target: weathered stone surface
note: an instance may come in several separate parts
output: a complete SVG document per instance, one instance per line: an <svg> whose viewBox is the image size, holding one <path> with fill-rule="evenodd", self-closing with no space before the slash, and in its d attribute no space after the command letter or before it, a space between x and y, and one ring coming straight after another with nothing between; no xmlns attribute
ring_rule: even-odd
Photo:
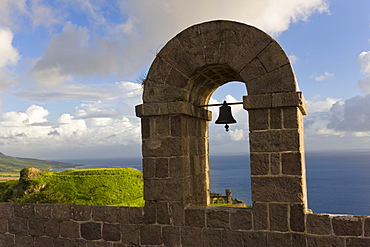
<svg viewBox="0 0 370 247"><path fill-rule="evenodd" d="M230 214L228 211L224 210L210 210L206 212L206 219L207 227L214 228L224 228L229 229L230 227Z"/></svg>
<svg viewBox="0 0 370 247"><path fill-rule="evenodd" d="M294 233L296 234L292 234L292 246L295 247L308 247L307 243L307 239L305 234L300 234Z"/></svg>
<svg viewBox="0 0 370 247"><path fill-rule="evenodd" d="M250 152L272 152L293 151L300 151L301 147L300 137L300 133L296 130L272 130L270 131L252 132L249 134L250 140Z"/></svg>
<svg viewBox="0 0 370 247"><path fill-rule="evenodd" d="M280 108L274 108L270 109L270 129L282 129L283 127L283 120L282 109Z"/></svg>
<svg viewBox="0 0 370 247"><path fill-rule="evenodd" d="M33 246L38 247L48 247L53 246L53 238L49 237L45 237L39 236L41 237L36 237L35 240L35 245Z"/></svg>
<svg viewBox="0 0 370 247"><path fill-rule="evenodd" d="M302 153L298 152L293 152L291 153L282 153L282 173L288 175L301 175L302 173L302 164L303 160L302 157Z"/></svg>
<svg viewBox="0 0 370 247"><path fill-rule="evenodd" d="M27 220L22 218L10 218L8 221L8 229L9 233L23 235L27 235Z"/></svg>
<svg viewBox="0 0 370 247"><path fill-rule="evenodd" d="M0 218L8 218L13 216L14 210L14 205L16 204L10 203L0 203Z"/></svg>
<svg viewBox="0 0 370 247"><path fill-rule="evenodd" d="M201 238L202 240L202 230L201 228L191 227L182 227L181 230L181 242L182 246L203 247L202 243Z"/></svg>
<svg viewBox="0 0 370 247"><path fill-rule="evenodd" d="M312 234L325 235L330 235L332 231L331 226L329 215L325 214L307 214L306 217L307 232Z"/></svg>
<svg viewBox="0 0 370 247"><path fill-rule="evenodd" d="M252 228L252 210L250 209L239 209L241 210L236 210L233 212L231 212L231 229L240 230L251 230Z"/></svg>
<svg viewBox="0 0 370 247"><path fill-rule="evenodd" d="M316 236L308 235L307 238L307 246L312 247L332 246L335 247L345 247L346 245L345 240L344 238L320 236Z"/></svg>
<svg viewBox="0 0 370 247"><path fill-rule="evenodd" d="M181 138L177 137L176 138L168 137L169 138L151 139L143 140L142 152L144 157L163 157L182 156L188 149L184 142Z"/></svg>
<svg viewBox="0 0 370 247"><path fill-rule="evenodd" d="M142 208L135 208L131 207L133 208L127 208L128 210L128 220L129 224L143 224L145 222L144 219L144 209Z"/></svg>
<svg viewBox="0 0 370 247"><path fill-rule="evenodd" d="M270 153L270 173L273 175L280 175L281 173L281 157L280 153Z"/></svg>
<svg viewBox="0 0 370 247"><path fill-rule="evenodd" d="M140 226L138 225L127 225L121 227L122 241L122 243L131 246L139 246L140 242Z"/></svg>
<svg viewBox="0 0 370 247"><path fill-rule="evenodd" d="M102 224L100 223L92 222L88 222L86 223L82 223L80 227L81 227L81 237L87 240L98 240L102 238Z"/></svg>
<svg viewBox="0 0 370 247"><path fill-rule="evenodd" d="M81 205L71 205L70 210L71 219L78 221L86 221L90 219L91 219L91 214L92 208L91 206Z"/></svg>
<svg viewBox="0 0 370 247"><path fill-rule="evenodd" d="M162 240L162 227L159 225L146 225L140 227L140 234L141 244L144 245L161 245L163 241Z"/></svg>
<svg viewBox="0 0 370 247"><path fill-rule="evenodd" d="M80 226L78 223L71 221L65 221L60 223L60 233L61 237L72 238L79 238L80 236Z"/></svg>
<svg viewBox="0 0 370 247"><path fill-rule="evenodd" d="M239 231L224 230L223 232L222 230L222 246L235 247L242 246L243 244L242 233Z"/></svg>
<svg viewBox="0 0 370 247"><path fill-rule="evenodd" d="M250 165L251 175L268 175L269 171L269 162L270 164L269 154L265 153L251 153L250 156Z"/></svg>
<svg viewBox="0 0 370 247"><path fill-rule="evenodd" d="M267 236L266 232L256 231L243 231L242 233L241 231L243 243L244 245L242 246L255 247L268 246L267 243Z"/></svg>
<svg viewBox="0 0 370 247"><path fill-rule="evenodd" d="M269 128L269 114L268 109L254 109L248 111L249 115L249 125L250 131L261 130L268 130Z"/></svg>
<svg viewBox="0 0 370 247"><path fill-rule="evenodd" d="M258 58L254 58L240 73L240 74L246 83L247 82L254 79L267 73L265 69L261 63Z"/></svg>
<svg viewBox="0 0 370 247"><path fill-rule="evenodd" d="M201 209L186 209L185 212L185 224L186 226L201 227L201 228L205 227L205 221L206 215L205 210Z"/></svg>
<svg viewBox="0 0 370 247"><path fill-rule="evenodd" d="M8 220L3 218L0 218L0 233L5 233L9 230L7 228Z"/></svg>
<svg viewBox="0 0 370 247"><path fill-rule="evenodd" d="M305 230L305 206L302 204L291 204L290 207L290 228L292 231L299 232L304 232Z"/></svg>
<svg viewBox="0 0 370 247"><path fill-rule="evenodd" d="M258 177L252 176L252 200L262 202L284 202L301 203L304 201L302 183L301 178L297 177L273 177Z"/></svg>
<svg viewBox="0 0 370 247"><path fill-rule="evenodd" d="M119 214L119 209L118 207L100 206L98 207L93 207L92 210L92 216L93 220L98 221L113 223L117 223L118 222Z"/></svg>
<svg viewBox="0 0 370 247"><path fill-rule="evenodd" d="M336 216L332 217L332 222L334 234L338 236L361 236L362 234L362 219L361 217L351 216Z"/></svg>
<svg viewBox="0 0 370 247"><path fill-rule="evenodd" d="M179 227L168 226L164 226L162 229L163 242L164 246L175 246L173 247L181 246L181 228Z"/></svg>
<svg viewBox="0 0 370 247"><path fill-rule="evenodd" d="M48 220L45 222L45 226L44 231L46 236L52 237L54 238L59 237L60 233L60 226L58 221L52 220Z"/></svg>
<svg viewBox="0 0 370 247"><path fill-rule="evenodd" d="M35 207L35 216L36 218L49 219L51 218L51 207L53 207L49 204L36 204Z"/></svg>
<svg viewBox="0 0 370 247"><path fill-rule="evenodd" d="M368 238L364 239L366 238L349 238L347 239L346 240L346 247L366 247L370 246L370 239Z"/></svg>
<svg viewBox="0 0 370 247"><path fill-rule="evenodd" d="M221 247L222 245L222 230L209 229L205 228L202 232L202 246L213 247Z"/></svg>
<svg viewBox="0 0 370 247"><path fill-rule="evenodd" d="M267 230L268 228L268 204L260 203L253 203L252 211L253 215L253 226L254 230Z"/></svg>
<svg viewBox="0 0 370 247"><path fill-rule="evenodd" d="M28 234L32 235L33 236L43 236L44 234L44 230L45 220L43 219L32 218L28 220Z"/></svg>
<svg viewBox="0 0 370 247"><path fill-rule="evenodd" d="M153 179L148 179L144 181L144 199L147 200L160 200L167 201L171 200L178 201L182 199L182 185L180 180L174 179L161 180Z"/></svg>
<svg viewBox="0 0 370 247"><path fill-rule="evenodd" d="M247 110L261 109L266 108L271 108L272 106L272 94L266 93L267 94L263 94L251 95L243 96L243 108Z"/></svg>
<svg viewBox="0 0 370 247"><path fill-rule="evenodd" d="M292 245L292 241L291 234L287 233L280 233L270 232L268 233L267 234L267 246L272 247L290 246L294 247Z"/></svg>
<svg viewBox="0 0 370 247"><path fill-rule="evenodd" d="M27 204L17 203L15 204L14 205L14 215L17 217L30 218L34 217L35 213L34 209L34 205L32 204Z"/></svg>
<svg viewBox="0 0 370 247"><path fill-rule="evenodd" d="M61 221L65 220L69 220L70 218L70 205L62 204L56 204L54 205L53 205L51 210L52 212L52 219Z"/></svg>
<svg viewBox="0 0 370 247"><path fill-rule="evenodd" d="M286 204L276 204L274 203L269 205L269 216L270 226L270 230L274 231L287 232L288 230L288 205Z"/></svg>
<svg viewBox="0 0 370 247"><path fill-rule="evenodd" d="M364 220L365 221L364 228L364 236L366 237L370 237L370 217L365 217Z"/></svg>
<svg viewBox="0 0 370 247"><path fill-rule="evenodd" d="M120 241L121 239L121 232L120 225L118 224L114 224L104 223L103 226L102 235L103 233L103 239L107 241Z"/></svg>
<svg viewBox="0 0 370 247"><path fill-rule="evenodd" d="M257 56L258 58L266 69L269 72L289 63L289 60L285 53L279 44L275 41L273 41Z"/></svg>
<svg viewBox="0 0 370 247"><path fill-rule="evenodd" d="M26 247L33 246L33 238L32 236L28 236L16 235L15 238L15 245L13 246Z"/></svg>

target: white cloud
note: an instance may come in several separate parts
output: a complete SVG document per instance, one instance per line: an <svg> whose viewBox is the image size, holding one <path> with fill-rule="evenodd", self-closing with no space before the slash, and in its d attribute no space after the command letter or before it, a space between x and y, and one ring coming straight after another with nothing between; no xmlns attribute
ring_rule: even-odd
<svg viewBox="0 0 370 247"><path fill-rule="evenodd" d="M13 37L13 33L8 29L0 29L0 55L1 53L0 60L0 69L10 65L15 65L17 64L20 57L20 56L18 52L12 45Z"/></svg>
<svg viewBox="0 0 370 247"><path fill-rule="evenodd" d="M244 130L240 129L236 129L234 130L230 130L229 133L230 139L234 141L239 141L244 139Z"/></svg>
<svg viewBox="0 0 370 247"><path fill-rule="evenodd" d="M315 77L316 82L317 81L322 81L335 76L334 75L333 73L325 72L323 73L325 74Z"/></svg>
<svg viewBox="0 0 370 247"><path fill-rule="evenodd" d="M364 93L369 94L370 92L370 51L366 52L363 52L359 55L358 60L360 64L360 68L362 72L366 74L366 77L362 79L358 80L358 85L359 87Z"/></svg>
<svg viewBox="0 0 370 247"><path fill-rule="evenodd" d="M290 55L288 56L291 63L293 64L297 63L298 59L298 57L294 55Z"/></svg>
<svg viewBox="0 0 370 247"><path fill-rule="evenodd" d="M329 97L322 101L317 101L307 100L306 102L307 108L307 110L310 115L319 112L328 112L334 104L340 101L342 99Z"/></svg>

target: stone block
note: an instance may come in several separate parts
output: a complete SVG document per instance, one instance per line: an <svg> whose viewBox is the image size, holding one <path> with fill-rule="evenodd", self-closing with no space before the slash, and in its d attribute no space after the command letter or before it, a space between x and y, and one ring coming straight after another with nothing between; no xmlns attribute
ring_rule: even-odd
<svg viewBox="0 0 370 247"><path fill-rule="evenodd" d="M332 222L333 230L334 234L338 236L361 236L363 231L362 232L362 227L363 221L361 217L351 216L333 216L332 218Z"/></svg>
<svg viewBox="0 0 370 247"><path fill-rule="evenodd" d="M164 246L172 246L174 247L181 246L181 229L180 227L168 226L163 226L162 228L163 242Z"/></svg>
<svg viewBox="0 0 370 247"><path fill-rule="evenodd" d="M142 162L143 164L143 175L144 179L146 179L155 178L156 174L156 158L146 158L144 157Z"/></svg>
<svg viewBox="0 0 370 247"><path fill-rule="evenodd" d="M155 180L157 179L148 179L144 181L144 199L147 200L152 200L173 201L180 201L182 198L182 181L177 179Z"/></svg>
<svg viewBox="0 0 370 247"><path fill-rule="evenodd" d="M144 219L144 209L142 208L138 208L130 207L132 208L128 208L128 218L129 224L143 224L145 222Z"/></svg>
<svg viewBox="0 0 370 247"><path fill-rule="evenodd" d="M268 175L269 173L269 165L270 161L269 154L265 153L250 153L250 165L251 175Z"/></svg>
<svg viewBox="0 0 370 247"><path fill-rule="evenodd" d="M36 204L34 205L35 209L35 216L36 218L49 219L51 218L51 207L53 207L49 204Z"/></svg>
<svg viewBox="0 0 370 247"><path fill-rule="evenodd" d="M155 173L157 178L167 178L169 175L169 162L168 158L158 158L156 159L155 170L156 168Z"/></svg>
<svg viewBox="0 0 370 247"><path fill-rule="evenodd" d="M118 224L114 224L104 223L103 226L102 235L103 233L103 239L106 241L120 241L121 239L121 232L120 225Z"/></svg>
<svg viewBox="0 0 370 247"><path fill-rule="evenodd" d="M270 177L258 177L252 176L252 200L262 202L282 202L299 203L303 203L304 199L303 187L302 183L302 179L298 177L283 176L275 177L274 176Z"/></svg>
<svg viewBox="0 0 370 247"><path fill-rule="evenodd" d="M234 247L243 246L242 234L241 231L237 231L226 230L222 231L222 246Z"/></svg>
<svg viewBox="0 0 370 247"><path fill-rule="evenodd" d="M191 227L182 227L181 230L181 242L182 246L202 247L203 247L201 239L202 239L202 230L201 228Z"/></svg>
<svg viewBox="0 0 370 247"><path fill-rule="evenodd" d="M267 73L265 69L261 63L258 58L255 58L240 72L240 74L243 79L243 81L247 82L254 79L266 74Z"/></svg>
<svg viewBox="0 0 370 247"><path fill-rule="evenodd" d="M252 210L250 209L239 209L241 210L236 210L232 212L231 213L231 229L238 230L252 230Z"/></svg>
<svg viewBox="0 0 370 247"><path fill-rule="evenodd" d="M123 225L129 224L129 215L128 210L131 208L129 207L119 207L119 222L122 226Z"/></svg>
<svg viewBox="0 0 370 247"><path fill-rule="evenodd" d="M142 145L142 149L143 157L166 157L181 156L187 153L188 149L183 139L179 137L171 138L173 137L166 137L168 138L149 139L143 140Z"/></svg>
<svg viewBox="0 0 370 247"><path fill-rule="evenodd" d="M346 247L345 239L343 238L334 237L320 236L316 236L308 235L307 238L307 246L312 247L332 246L335 247Z"/></svg>
<svg viewBox="0 0 370 247"><path fill-rule="evenodd" d="M370 237L370 217L365 217L364 220L364 236L366 237Z"/></svg>
<svg viewBox="0 0 370 247"><path fill-rule="evenodd" d="M295 76L291 67L289 63L286 65L281 67L266 74L247 82L248 95L263 94L271 93L290 92L295 92L299 89L295 80Z"/></svg>
<svg viewBox="0 0 370 247"><path fill-rule="evenodd" d="M249 133L250 141L250 152L273 152L294 151L300 151L302 145L300 141L301 141L300 133L296 130L273 130L269 131L253 132Z"/></svg>
<svg viewBox="0 0 370 247"><path fill-rule="evenodd" d="M160 57L156 56L149 69L147 76L143 82L144 86L146 86L145 82L150 81L154 82L157 84L164 84L166 81L166 79L172 69L172 67L162 59Z"/></svg>
<svg viewBox="0 0 370 247"><path fill-rule="evenodd" d="M185 213L184 209L185 207L183 202L181 201L179 202L171 202L172 210L172 221L173 225L177 226L181 226L185 225Z"/></svg>
<svg viewBox="0 0 370 247"><path fill-rule="evenodd" d="M185 173L186 159L182 157L172 157L174 158L169 158L169 176L172 178L177 178L177 179L185 177L186 175Z"/></svg>
<svg viewBox="0 0 370 247"><path fill-rule="evenodd" d="M98 240L102 238L102 224L100 223L92 222L88 222L86 223L82 223L80 227L81 235L81 237L87 240Z"/></svg>
<svg viewBox="0 0 370 247"><path fill-rule="evenodd" d="M172 221L172 207L171 203L167 202L158 202L157 205L157 222L158 224L171 225Z"/></svg>
<svg viewBox="0 0 370 247"><path fill-rule="evenodd" d="M268 246L267 243L267 234L266 232L258 231L243 231L242 233L241 231L243 243L244 245L242 246L255 247Z"/></svg>
<svg viewBox="0 0 370 247"><path fill-rule="evenodd" d="M0 203L0 218L9 218L13 216L14 210L14 205L16 204L10 203Z"/></svg>
<svg viewBox="0 0 370 247"><path fill-rule="evenodd" d="M281 92L272 94L272 106L273 108L290 107L298 107L302 105L303 104L302 101L304 100L302 94L302 92L298 91L296 92Z"/></svg>
<svg viewBox="0 0 370 247"><path fill-rule="evenodd" d="M170 72L167 77L166 80L165 84L172 85L179 88L186 88L187 84L188 86L188 81L189 79L183 74L179 71L173 68L171 68Z"/></svg>
<svg viewBox="0 0 370 247"><path fill-rule="evenodd" d="M286 175L297 175L301 176L302 174L302 170L303 166L302 162L304 162L302 158L302 153L298 152L294 152L290 153L283 153L281 154L282 158L282 173Z"/></svg>
<svg viewBox="0 0 370 247"><path fill-rule="evenodd" d="M298 129L303 127L303 119L300 112L299 114L299 112L297 107L284 107L283 110L283 120L284 118L283 124L284 128L289 129Z"/></svg>
<svg viewBox="0 0 370 247"><path fill-rule="evenodd" d="M33 237L31 236L25 236L19 235L15 235L15 245L13 246L19 247L17 246L22 247L34 246L32 245L34 244Z"/></svg>
<svg viewBox="0 0 370 247"><path fill-rule="evenodd" d="M14 234L23 235L27 235L27 220L22 218L9 218L8 221L8 232Z"/></svg>
<svg viewBox="0 0 370 247"><path fill-rule="evenodd" d="M290 207L290 228L292 231L299 232L305 232L305 208L304 204L291 204Z"/></svg>
<svg viewBox="0 0 370 247"><path fill-rule="evenodd" d="M7 223L8 225L8 220L3 218L0 218L0 233L6 233L8 230Z"/></svg>
<svg viewBox="0 0 370 247"><path fill-rule="evenodd" d="M238 49L233 58L231 65L235 71L239 71L242 69L264 49L272 40L268 35L266 35L258 29L249 25L248 27L245 27L246 32L240 45Z"/></svg>
<svg viewBox="0 0 370 247"><path fill-rule="evenodd" d="M122 243L131 246L139 246L140 244L140 226L138 225L127 225L121 227L122 239Z"/></svg>
<svg viewBox="0 0 370 247"><path fill-rule="evenodd" d="M29 204L17 203L15 204L14 205L14 215L17 217L27 218L31 218L35 216L34 204Z"/></svg>
<svg viewBox="0 0 370 247"><path fill-rule="evenodd" d="M270 153L270 170L272 175L280 175L281 173L281 162L280 153Z"/></svg>
<svg viewBox="0 0 370 247"><path fill-rule="evenodd" d="M268 233L267 234L267 246L271 247L292 246L292 238L291 234L287 233L280 233L270 232Z"/></svg>
<svg viewBox="0 0 370 247"><path fill-rule="evenodd" d="M162 238L162 227L159 225L144 225L140 227L140 237L141 245L160 245L163 243Z"/></svg>
<svg viewBox="0 0 370 247"><path fill-rule="evenodd" d="M146 201L145 204L144 211L144 215L145 223L148 224L152 224L157 223L157 206L158 202L156 201Z"/></svg>
<svg viewBox="0 0 370 247"><path fill-rule="evenodd" d="M35 238L35 242L34 246L37 247L48 247L53 246L53 238L49 237L45 237L41 236Z"/></svg>
<svg viewBox="0 0 370 247"><path fill-rule="evenodd" d="M292 239L292 246L295 247L308 247L307 243L307 239L305 234L301 233L295 233L291 235Z"/></svg>
<svg viewBox="0 0 370 247"><path fill-rule="evenodd" d="M268 109L254 109L248 111L249 115L249 127L250 131L263 130L268 130L269 128L269 114Z"/></svg>
<svg viewBox="0 0 370 247"><path fill-rule="evenodd" d="M45 227L44 229L45 235L51 237L55 238L59 237L60 233L60 225L58 221L52 220L47 220L45 223Z"/></svg>
<svg viewBox="0 0 370 247"><path fill-rule="evenodd" d="M269 72L290 63L290 62L287 56L284 51L279 44L275 41L273 41L260 53L258 54L258 58L266 69Z"/></svg>
<svg viewBox="0 0 370 247"><path fill-rule="evenodd" d="M92 219L96 221L100 221L110 223L116 223L118 222L119 214L119 209L118 207L104 206L94 206L96 207L92 207Z"/></svg>
<svg viewBox="0 0 370 247"><path fill-rule="evenodd" d="M204 228L206 225L205 226L206 218L206 214L204 209L198 209L194 208L194 209L189 208L185 210L185 225L188 226Z"/></svg>
<svg viewBox="0 0 370 247"><path fill-rule="evenodd" d="M52 219L61 221L65 220L69 220L70 218L70 205L64 204L54 204L51 209L52 215Z"/></svg>
<svg viewBox="0 0 370 247"><path fill-rule="evenodd" d="M150 121L151 127L150 125L151 131L151 136L154 138L168 137L170 134L170 117L168 116L155 116L151 117Z"/></svg>
<svg viewBox="0 0 370 247"><path fill-rule="evenodd" d="M44 235L44 231L45 219L30 218L28 221L28 234L34 236L42 236Z"/></svg>
<svg viewBox="0 0 370 247"><path fill-rule="evenodd" d="M151 137L151 131L150 118L148 117L142 117L141 120L141 131L142 139L146 139Z"/></svg>
<svg viewBox="0 0 370 247"><path fill-rule="evenodd" d="M272 106L272 95L268 93L263 94L251 95L243 96L243 108L249 111L250 110L258 109L271 108Z"/></svg>
<svg viewBox="0 0 370 247"><path fill-rule="evenodd" d="M253 203L252 211L253 217L253 229L256 230L266 230L269 228L268 221L268 204L260 203Z"/></svg>
<svg viewBox="0 0 370 247"><path fill-rule="evenodd" d="M80 236L80 225L77 223L73 221L64 221L60 223L60 233L61 237L72 238L79 238Z"/></svg>
<svg viewBox="0 0 370 247"><path fill-rule="evenodd" d="M282 129L283 127L283 120L282 109L280 108L274 108L270 109L270 129Z"/></svg>
<svg viewBox="0 0 370 247"><path fill-rule="evenodd" d="M288 230L288 206L287 204L283 204L271 203L273 204L269 204L269 216L270 226L270 230L274 231L287 232Z"/></svg>
<svg viewBox="0 0 370 247"><path fill-rule="evenodd" d="M202 232L202 243L204 247L221 247L222 245L222 238L223 238L222 234L222 230L211 229L209 228L204 228Z"/></svg>
<svg viewBox="0 0 370 247"><path fill-rule="evenodd" d="M370 246L370 239L368 238L347 238L346 241L346 247L366 247Z"/></svg>
<svg viewBox="0 0 370 247"><path fill-rule="evenodd" d="M86 221L91 219L91 214L92 208L91 206L81 205L71 205L70 210L71 219L78 221Z"/></svg>

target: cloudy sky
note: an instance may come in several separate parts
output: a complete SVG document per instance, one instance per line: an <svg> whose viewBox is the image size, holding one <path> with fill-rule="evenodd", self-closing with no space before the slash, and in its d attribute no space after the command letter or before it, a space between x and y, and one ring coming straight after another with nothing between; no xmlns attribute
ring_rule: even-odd
<svg viewBox="0 0 370 247"><path fill-rule="evenodd" d="M300 87L308 103L308 114L305 118L305 142L307 151L344 150L370 150L370 144L370 4L369 0L259 0L196 0L111 0L0 0L0 152L13 156L55 159L70 158L137 157L141 155L140 120L135 117L134 106L141 103L142 88L140 84L156 54L168 40L184 29L194 24L215 19L235 20L256 26L270 34L282 45L292 62ZM231 125L231 131L226 133L222 126L210 124L210 137L211 153L229 150L239 153L248 149L248 138L247 113L239 106L233 106L233 113L239 124ZM216 90L211 101L240 101L246 89L241 83L230 83Z"/></svg>

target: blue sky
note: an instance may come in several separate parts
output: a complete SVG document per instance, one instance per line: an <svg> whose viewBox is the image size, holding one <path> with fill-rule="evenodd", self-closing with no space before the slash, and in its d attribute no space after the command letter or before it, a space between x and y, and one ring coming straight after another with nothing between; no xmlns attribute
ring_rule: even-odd
<svg viewBox="0 0 370 247"><path fill-rule="evenodd" d="M307 100L308 114L305 118L305 145L307 151L346 150L370 150L370 41L370 2L366 0L347 1L343 0L232 0L228 1L214 0L190 1L174 0L114 0L110 1L92 0L1 0L0 5L0 94L1 105L0 126L0 151L13 156L55 159L62 158L83 158L130 157L141 155L140 120L135 117L134 106L141 103L142 88L139 82L145 75L155 55L168 40L184 29L194 24L215 19L225 19L238 21L253 25L267 32L277 40L290 58L301 90ZM221 126L210 123L210 153L231 152L246 152L248 148L248 134L247 113L239 106L233 106L233 113L238 122L227 134ZM230 83L215 91L210 103L238 100L246 93L243 83ZM214 119L217 115L217 107L214 111Z"/></svg>

